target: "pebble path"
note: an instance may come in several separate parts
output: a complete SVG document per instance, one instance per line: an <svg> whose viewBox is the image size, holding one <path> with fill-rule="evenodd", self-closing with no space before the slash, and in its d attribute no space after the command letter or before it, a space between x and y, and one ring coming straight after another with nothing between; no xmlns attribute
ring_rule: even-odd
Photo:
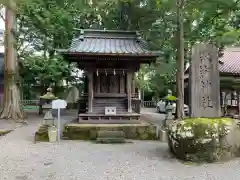
<svg viewBox="0 0 240 180"><path fill-rule="evenodd" d="M167 144L156 141L134 141L130 143L118 145L108 145L96 144L89 142L63 140L60 144L42 143L34 143L33 138L34 133L39 125L39 121L34 121L25 126L19 127L7 135L0 138L0 180L240 180L240 159L236 159L232 161L224 163L195 165L193 164L184 164L172 157L168 152Z"/></svg>

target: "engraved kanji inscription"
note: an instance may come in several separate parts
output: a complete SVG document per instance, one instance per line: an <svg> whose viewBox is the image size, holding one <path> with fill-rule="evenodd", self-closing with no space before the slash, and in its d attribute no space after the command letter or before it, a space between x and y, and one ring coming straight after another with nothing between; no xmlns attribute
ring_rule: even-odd
<svg viewBox="0 0 240 180"><path fill-rule="evenodd" d="M210 96L203 96L201 100L201 103L202 107L206 109L207 108L213 108L213 104L211 99Z"/></svg>
<svg viewBox="0 0 240 180"><path fill-rule="evenodd" d="M210 81L208 80L206 80L202 79L201 82L201 88L211 88L211 84L212 85Z"/></svg>

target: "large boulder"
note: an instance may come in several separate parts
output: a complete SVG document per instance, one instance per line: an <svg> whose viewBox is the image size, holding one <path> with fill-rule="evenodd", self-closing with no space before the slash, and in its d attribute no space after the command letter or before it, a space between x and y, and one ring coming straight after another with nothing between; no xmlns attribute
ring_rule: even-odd
<svg viewBox="0 0 240 180"><path fill-rule="evenodd" d="M182 121L176 121L169 125L168 134L168 144L171 151L176 157L183 160L192 161L203 161L212 162L216 161L227 160L233 157L238 156L239 152L240 142L240 129L237 124L236 121L230 118L216 118L212 119L206 118L197 118L193 119L186 119Z"/></svg>

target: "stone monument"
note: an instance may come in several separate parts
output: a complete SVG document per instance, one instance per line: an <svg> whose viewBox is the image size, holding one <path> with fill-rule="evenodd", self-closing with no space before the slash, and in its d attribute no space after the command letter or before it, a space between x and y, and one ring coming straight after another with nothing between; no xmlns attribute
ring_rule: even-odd
<svg viewBox="0 0 240 180"><path fill-rule="evenodd" d="M217 47L213 44L204 44L200 43L202 44L197 44L193 46L192 53L192 58L191 62L189 78L190 104L190 117L205 117L212 118L221 116L220 99L220 91L219 74L218 63L219 65L218 56L218 52Z"/></svg>

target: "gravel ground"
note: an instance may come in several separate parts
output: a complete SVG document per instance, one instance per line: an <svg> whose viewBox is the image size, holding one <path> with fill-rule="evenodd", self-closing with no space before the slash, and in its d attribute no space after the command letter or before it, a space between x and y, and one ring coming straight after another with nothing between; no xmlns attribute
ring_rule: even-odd
<svg viewBox="0 0 240 180"><path fill-rule="evenodd" d="M197 180L238 180L240 176L240 159L225 163L218 164L198 165L185 165L171 157L167 150L167 145L163 143L150 141L132 141L134 142L121 145L110 145L94 144L89 142L77 141L63 141L59 144L41 143L33 144L33 136L39 124L39 121L34 121L25 126L20 127L11 133L5 136L0 138L0 180L188 180L192 179Z"/></svg>

